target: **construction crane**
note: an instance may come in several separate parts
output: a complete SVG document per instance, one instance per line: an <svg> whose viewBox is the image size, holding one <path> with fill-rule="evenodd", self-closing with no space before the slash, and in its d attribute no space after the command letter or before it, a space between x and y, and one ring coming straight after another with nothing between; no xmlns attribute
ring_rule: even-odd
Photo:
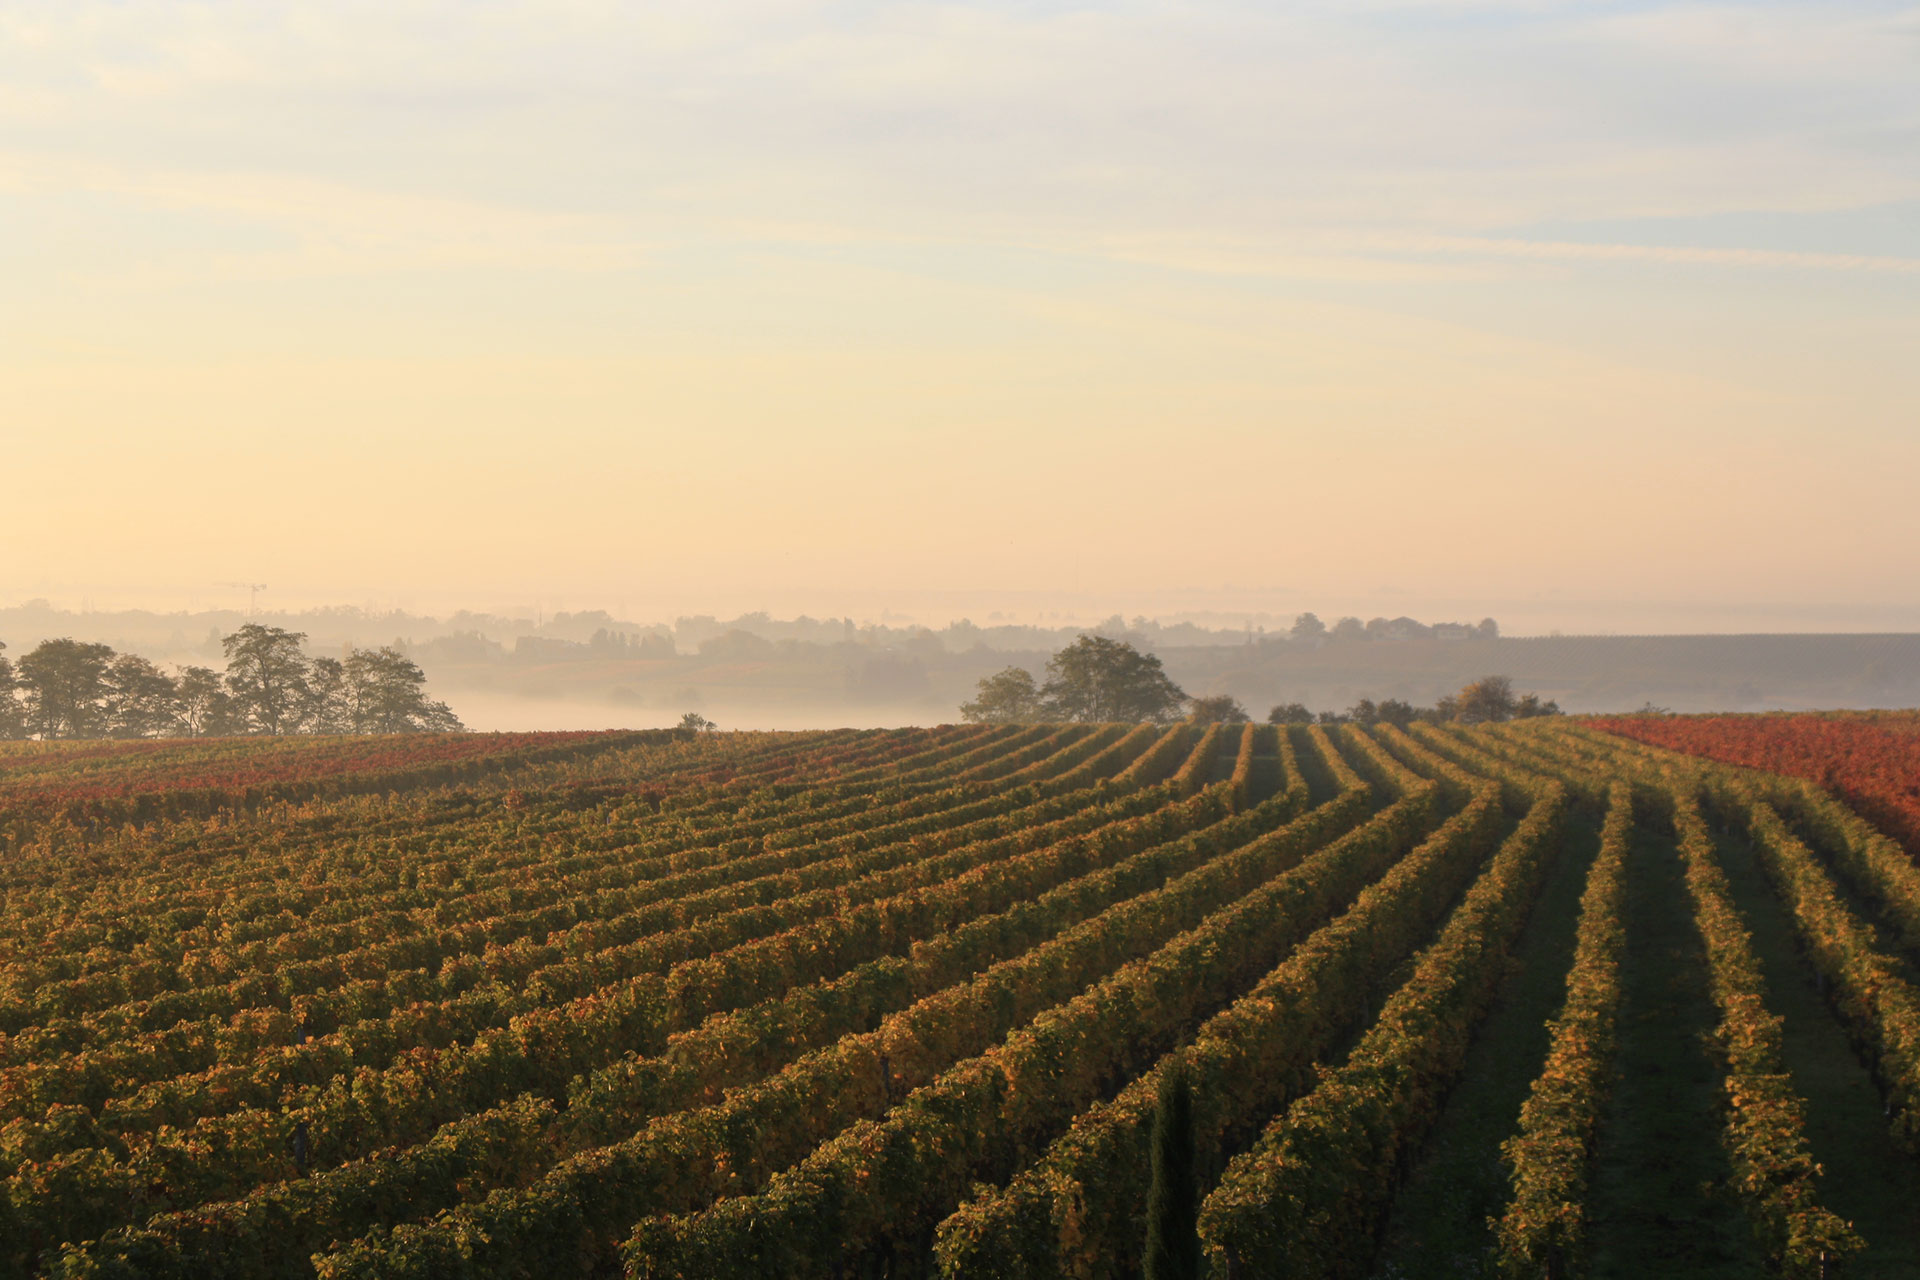
<svg viewBox="0 0 1920 1280"><path fill-rule="evenodd" d="M267 589L267 584L244 582L226 582L218 585L228 588L249 591L249 602L247 616L250 620L255 615L255 607L258 593Z"/></svg>

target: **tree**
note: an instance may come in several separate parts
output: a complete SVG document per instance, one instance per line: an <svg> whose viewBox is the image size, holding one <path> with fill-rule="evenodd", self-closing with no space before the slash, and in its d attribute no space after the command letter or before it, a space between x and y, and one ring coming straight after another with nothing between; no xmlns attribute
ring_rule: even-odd
<svg viewBox="0 0 1920 1280"><path fill-rule="evenodd" d="M341 665L351 726L354 732L379 733L450 732L465 728L445 703L429 699L424 693L425 677L419 666L392 646L375 649L354 649Z"/></svg>
<svg viewBox="0 0 1920 1280"><path fill-rule="evenodd" d="M309 662L300 650L304 635L249 623L221 641L231 660L224 676L206 667L188 666L175 678L137 654L117 654L108 646L63 638L44 641L16 664L7 659L0 643L0 739L32 735L47 739L108 737L137 738L263 733L444 732L465 727L445 704L425 697L421 669L396 649L354 650L345 661L323 658Z"/></svg>
<svg viewBox="0 0 1920 1280"><path fill-rule="evenodd" d="M348 734L356 731L356 719L353 694L342 660L329 657L313 659L309 672L299 717L300 727L303 732L325 734Z"/></svg>
<svg viewBox="0 0 1920 1280"><path fill-rule="evenodd" d="M1370 698L1362 697L1346 713L1346 718L1352 722L1364 725L1373 725L1379 718L1378 708Z"/></svg>
<svg viewBox="0 0 1920 1280"><path fill-rule="evenodd" d="M1466 686L1459 692L1457 718L1463 723L1471 724L1505 721L1512 718L1516 703L1511 681L1508 677L1498 675L1485 677Z"/></svg>
<svg viewBox="0 0 1920 1280"><path fill-rule="evenodd" d="M1364 640L1369 638L1364 624L1356 617L1349 616L1338 619L1329 633L1330 640L1341 643L1347 643Z"/></svg>
<svg viewBox="0 0 1920 1280"><path fill-rule="evenodd" d="M732 628L720 635L703 640L697 648L703 658L730 661L761 660L773 655L775 648L772 642L755 633L739 628Z"/></svg>
<svg viewBox="0 0 1920 1280"><path fill-rule="evenodd" d="M115 653L105 644L77 642L66 637L44 641L19 660L14 677L25 693L25 715L28 730L44 739L100 737L107 730L105 673Z"/></svg>
<svg viewBox="0 0 1920 1280"><path fill-rule="evenodd" d="M1521 696L1514 705L1513 719L1521 719L1562 714L1556 701L1551 699L1543 700L1535 693L1528 693Z"/></svg>
<svg viewBox="0 0 1920 1280"><path fill-rule="evenodd" d="M1299 701L1275 705L1269 712L1267 718L1268 724L1310 724L1314 722L1314 713Z"/></svg>
<svg viewBox="0 0 1920 1280"><path fill-rule="evenodd" d="M177 725L180 731L187 737L204 737L221 735L233 731L230 701L223 687L219 674L208 668L190 665L182 670L176 684Z"/></svg>
<svg viewBox="0 0 1920 1280"><path fill-rule="evenodd" d="M1201 1272L1201 1248L1197 1230L1199 1200L1193 1127L1191 1086L1185 1066L1177 1063L1162 1073L1152 1132L1151 1179L1147 1210L1147 1234L1143 1269L1145 1280L1197 1280Z"/></svg>
<svg viewBox="0 0 1920 1280"><path fill-rule="evenodd" d="M106 732L115 738L142 738L168 736L176 730L179 715L178 688L174 680L145 658L131 654L118 654L109 661L104 677Z"/></svg>
<svg viewBox="0 0 1920 1280"><path fill-rule="evenodd" d="M1158 656L1141 652L1126 642L1084 633L1074 642L1052 656L1048 665L1048 678L1041 691L1047 710L1060 719L1087 722L1171 722L1187 697L1165 674Z"/></svg>
<svg viewBox="0 0 1920 1280"><path fill-rule="evenodd" d="M1421 716L1421 710L1410 703L1400 699L1390 698L1381 701L1376 708L1376 721L1391 724L1398 728L1405 729Z"/></svg>
<svg viewBox="0 0 1920 1280"><path fill-rule="evenodd" d="M17 681L12 662L4 655L5 643L0 641L0 740L10 740L24 737L26 732L26 721L23 708L15 694Z"/></svg>
<svg viewBox="0 0 1920 1280"><path fill-rule="evenodd" d="M1292 639L1298 641L1314 641L1324 638L1328 632L1326 626L1314 613L1306 612L1295 618L1289 633Z"/></svg>
<svg viewBox="0 0 1920 1280"><path fill-rule="evenodd" d="M1041 695L1030 672L1022 668L1010 666L995 675L978 680L976 699L961 705L960 711L964 720L973 723L1020 723L1038 720L1044 717Z"/></svg>
<svg viewBox="0 0 1920 1280"><path fill-rule="evenodd" d="M1198 725L1221 723L1235 724L1246 723L1251 719L1243 706L1229 694L1191 698L1187 722Z"/></svg>
<svg viewBox="0 0 1920 1280"><path fill-rule="evenodd" d="M715 723L696 712L689 711L683 715L677 727L682 730L702 733L714 731L717 727Z"/></svg>
<svg viewBox="0 0 1920 1280"><path fill-rule="evenodd" d="M250 622L221 640L228 662L226 684L243 731L276 735L296 731L308 697L309 664L301 648L307 635Z"/></svg>

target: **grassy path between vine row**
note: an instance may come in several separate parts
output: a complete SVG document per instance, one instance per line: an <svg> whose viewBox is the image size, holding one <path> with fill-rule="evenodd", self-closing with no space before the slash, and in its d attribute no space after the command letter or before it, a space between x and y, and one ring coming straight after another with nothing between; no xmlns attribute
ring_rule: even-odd
<svg viewBox="0 0 1920 1280"><path fill-rule="evenodd" d="M1317 807L1329 802L1339 793L1339 783L1320 756L1308 733L1303 729L1296 731L1283 726L1281 731L1289 733L1303 778L1308 787L1310 805Z"/></svg>
<svg viewBox="0 0 1920 1280"><path fill-rule="evenodd" d="M1546 1023L1563 1004L1586 875L1599 846L1598 825L1589 813L1569 812L1561 850L1514 950L1512 969L1468 1052L1463 1073L1390 1209L1375 1275L1396 1280L1444 1280L1491 1275L1489 1218L1502 1212L1511 1190L1499 1145L1516 1130L1520 1108L1550 1045Z"/></svg>
<svg viewBox="0 0 1920 1280"><path fill-rule="evenodd" d="M1767 1271L1746 1218L1727 1190L1730 1169L1719 1140L1723 1075L1709 1040L1718 1019L1709 988L1706 960L1672 833L1639 827L1627 858L1625 887L1626 942L1621 971L1622 995L1614 1086L1599 1130L1590 1194L1591 1280L1748 1280Z"/></svg>
<svg viewBox="0 0 1920 1280"><path fill-rule="evenodd" d="M1920 1169L1892 1141L1879 1090L1850 1045L1845 1029L1818 990L1815 974L1800 952L1790 914L1772 890L1750 844L1741 837L1720 837L1716 844L1737 904L1751 931L1767 984L1769 1009L1783 1018L1783 1060L1807 1106L1807 1133L1812 1155L1826 1170L1818 1185L1824 1205L1853 1224L1868 1248L1846 1261L1844 1272L1851 1280L1920 1276Z"/></svg>

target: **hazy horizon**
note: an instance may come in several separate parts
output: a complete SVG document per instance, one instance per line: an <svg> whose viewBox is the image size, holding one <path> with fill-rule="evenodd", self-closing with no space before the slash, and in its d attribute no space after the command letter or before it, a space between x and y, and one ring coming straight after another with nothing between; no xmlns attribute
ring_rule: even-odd
<svg viewBox="0 0 1920 1280"><path fill-rule="evenodd" d="M1052 627L1094 626L1116 614L1128 620L1141 615L1163 624L1189 622L1215 629L1286 627L1301 612L1312 612L1329 623L1344 615L1362 618L1410 616L1427 623L1495 618L1504 635L1690 635L1920 633L1920 598L1869 605L1840 603L1821 605L1758 601L1699 602L1562 598L1516 599L1437 597L1395 591L1315 597L1279 590L1102 593L951 591L742 592L672 600L635 592L460 596L434 592L368 592L333 597L266 590L252 597L244 588L216 587L195 592L87 586L65 590L44 582L39 590L8 592L0 587L0 612L38 601L74 614L138 611L166 614L224 611L244 614L254 604L262 614L288 615L350 607L374 616L397 613L446 619L461 611L532 622L558 614L599 611L637 625L669 625L679 618L708 616L726 619L763 611L777 619L850 617L857 625L924 626L938 631L957 622Z"/></svg>
<svg viewBox="0 0 1920 1280"><path fill-rule="evenodd" d="M1437 626L1472 621L1472 614L1382 615L1317 636L1293 637L1293 615L1188 612L1158 617L1117 611L1078 621L1051 610L1021 621L994 610L971 622L925 627L895 610L881 617L687 614L668 619L600 610L427 614L337 606L301 612L233 607L195 613L65 612L37 600L23 607L0 604L0 637L21 657L50 639L103 645L177 672L224 665L226 641L248 619L298 632L311 659L346 660L357 651L391 646L470 729L481 730L639 728L668 726L695 711L729 728L882 727L951 722L988 679L1011 665L1041 674L1054 653L1090 631L1136 643L1159 657L1171 679L1192 697L1229 696L1250 712L1302 701L1315 711L1338 711L1371 698L1429 705L1488 675L1499 675L1570 712L1623 712L1650 705L1685 711L1751 711L1920 706L1920 631L1650 635L1603 628L1529 635L1513 626Z"/></svg>

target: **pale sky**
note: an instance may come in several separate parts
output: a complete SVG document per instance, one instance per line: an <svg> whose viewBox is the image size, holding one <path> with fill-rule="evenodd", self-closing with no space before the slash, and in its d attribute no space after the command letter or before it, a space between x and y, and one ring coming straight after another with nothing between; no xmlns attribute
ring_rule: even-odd
<svg viewBox="0 0 1920 1280"><path fill-rule="evenodd" d="M280 604L401 600L443 608L545 598L645 617L1073 594L1132 614L1176 597L1277 610L1532 612L1545 630L1558 600L1645 614L1643 629L1744 629L1714 620L1773 616L1814 626L1920 628L1920 6L1910 4L1210 3L815 3L810 0L272 4L8 0L0 9L0 438L7 469L0 600L172 604L220 599L219 582L266 581Z"/></svg>

